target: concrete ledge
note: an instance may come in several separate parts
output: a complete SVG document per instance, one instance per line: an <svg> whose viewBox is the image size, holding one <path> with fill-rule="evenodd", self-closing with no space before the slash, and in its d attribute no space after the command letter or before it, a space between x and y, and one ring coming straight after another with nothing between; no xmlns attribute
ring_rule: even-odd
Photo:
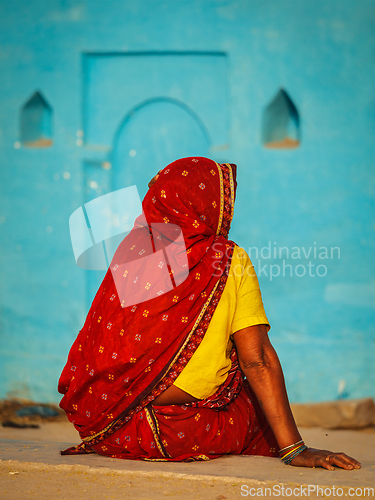
<svg viewBox="0 0 375 500"><path fill-rule="evenodd" d="M355 429L375 425L375 401L371 398L362 398L364 399L342 400L328 402L305 404L300 404L296 403L291 405L293 414L296 420L297 426L306 427L321 427L329 429Z"/></svg>
<svg viewBox="0 0 375 500"><path fill-rule="evenodd" d="M350 471L339 470L329 471L322 469L310 469L290 467L286 466L277 459L254 456L227 456L206 462L179 463L175 462L148 462L113 459L96 455L60 456L59 451L73 443L37 442L10 440L1 440L0 445L0 465L21 466L39 470L46 469L54 469L69 473L77 473L81 472L97 474L133 475L145 477L184 479L204 481L214 480L224 483L272 485L278 484L315 485L330 487L334 485L347 488L352 487L375 487L375 460L362 461L362 469ZM356 444L360 442L371 448L372 458L374 454L375 435L362 434L356 437Z"/></svg>

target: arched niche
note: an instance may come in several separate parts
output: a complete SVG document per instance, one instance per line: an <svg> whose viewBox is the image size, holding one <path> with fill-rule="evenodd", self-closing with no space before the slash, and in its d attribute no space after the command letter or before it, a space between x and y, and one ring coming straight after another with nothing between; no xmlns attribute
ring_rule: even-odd
<svg viewBox="0 0 375 500"><path fill-rule="evenodd" d="M42 94L37 90L27 101L21 109L20 124L20 137L22 145L26 147L37 148L43 148L51 146L53 142L52 137L52 116L53 112L51 107Z"/></svg>
<svg viewBox="0 0 375 500"><path fill-rule="evenodd" d="M283 149L288 149L297 148L300 143L300 120L298 111L292 100L288 94L284 89L280 89L279 91L266 108L263 115L262 134L262 143L266 148Z"/></svg>
<svg viewBox="0 0 375 500"><path fill-rule="evenodd" d="M142 200L147 190L147 183L159 170L178 158L193 156L208 156L210 141L209 135L204 125L196 113L183 103L174 99L162 97L142 102L128 113L120 125L115 136L111 162L113 166L112 172L113 178L112 189L118 189L135 184Z"/></svg>
<svg viewBox="0 0 375 500"><path fill-rule="evenodd" d="M148 190L147 184L157 172L173 161L179 158L193 156L208 156L211 139L205 126L199 117L191 108L180 101L165 97L161 97L143 101L128 112L120 123L113 139L113 148L107 162L101 165L85 165L86 184L96 189L110 190L114 191L129 186L136 185L141 201ZM87 296L90 305L104 275L104 271L87 271ZM115 244L112 249L106 248L109 263L116 248ZM99 192L93 193L90 187L91 192L87 192L87 199L98 196ZM110 187L107 182L111 176ZM112 167L107 170L105 165Z"/></svg>

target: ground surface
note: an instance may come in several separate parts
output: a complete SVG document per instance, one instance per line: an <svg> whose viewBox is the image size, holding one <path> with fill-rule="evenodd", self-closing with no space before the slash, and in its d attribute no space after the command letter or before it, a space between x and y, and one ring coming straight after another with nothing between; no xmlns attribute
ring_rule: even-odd
<svg viewBox="0 0 375 500"><path fill-rule="evenodd" d="M23 429L0 427L0 500L89 499L159 499L164 498L217 500L249 498L262 496L296 498L317 496L317 487L323 488L318 493L320 498L367 498L375 498L367 488L375 488L375 429L371 428L361 431L329 431L317 428L302 429L301 432L307 444L335 451L343 451L361 461L363 469L350 471L296 468L284 465L278 459L244 456L227 456L207 462L183 463L168 463L119 460L94 455L82 456L61 456L58 450L79 442L77 433L69 423L63 422L41 423L39 428L27 428Z"/></svg>

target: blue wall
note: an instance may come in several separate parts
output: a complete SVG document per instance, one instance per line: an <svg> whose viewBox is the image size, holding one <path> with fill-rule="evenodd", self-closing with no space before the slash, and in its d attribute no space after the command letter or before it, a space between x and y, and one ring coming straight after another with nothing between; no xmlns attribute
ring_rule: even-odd
<svg viewBox="0 0 375 500"><path fill-rule="evenodd" d="M231 238L249 251L258 273L265 305L272 327L270 335L283 364L291 401L315 401L346 397L375 396L374 350L375 269L374 248L374 148L375 102L374 97L375 3L371 0L303 0L168 0L46 1L0 0L0 164L0 234L1 256L0 306L0 397L19 396L41 401L59 401L56 384L70 347L85 318L89 302L100 277L76 266L70 240L68 221L72 212L84 203L111 190L136 182L141 193L150 177L166 163L180 156L204 154L220 162L237 162L239 186ZM296 106L300 120L300 147L293 149L270 149L261 144L264 111L282 87ZM41 143L23 145L24 124L32 114L35 124L42 115ZM29 99L39 90L46 107L35 109Z"/></svg>

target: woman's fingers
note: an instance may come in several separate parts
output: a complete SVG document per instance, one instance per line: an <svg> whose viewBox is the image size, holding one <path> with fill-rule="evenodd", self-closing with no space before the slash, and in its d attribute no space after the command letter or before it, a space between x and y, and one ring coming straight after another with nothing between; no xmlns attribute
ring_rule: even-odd
<svg viewBox="0 0 375 500"><path fill-rule="evenodd" d="M335 468L330 462L330 460L328 456L324 458L322 457L320 460L320 461L319 465L324 468L328 470L335 470Z"/></svg>
<svg viewBox="0 0 375 500"><path fill-rule="evenodd" d="M359 469L361 465L358 461L344 453L336 453L325 450L321 450L310 448L308 448L294 459L290 464L295 466L316 467L322 467L328 470L333 470L337 467L347 470Z"/></svg>
<svg viewBox="0 0 375 500"><path fill-rule="evenodd" d="M341 453L332 453L327 456L326 459L330 464L338 466L345 469L350 470L355 468L360 469L361 465L358 461L351 457L350 457L344 453L340 452Z"/></svg>
<svg viewBox="0 0 375 500"><path fill-rule="evenodd" d="M325 461L332 466L335 465L335 466L349 470L354 468L354 466L345 460L337 454L331 454L326 457Z"/></svg>

